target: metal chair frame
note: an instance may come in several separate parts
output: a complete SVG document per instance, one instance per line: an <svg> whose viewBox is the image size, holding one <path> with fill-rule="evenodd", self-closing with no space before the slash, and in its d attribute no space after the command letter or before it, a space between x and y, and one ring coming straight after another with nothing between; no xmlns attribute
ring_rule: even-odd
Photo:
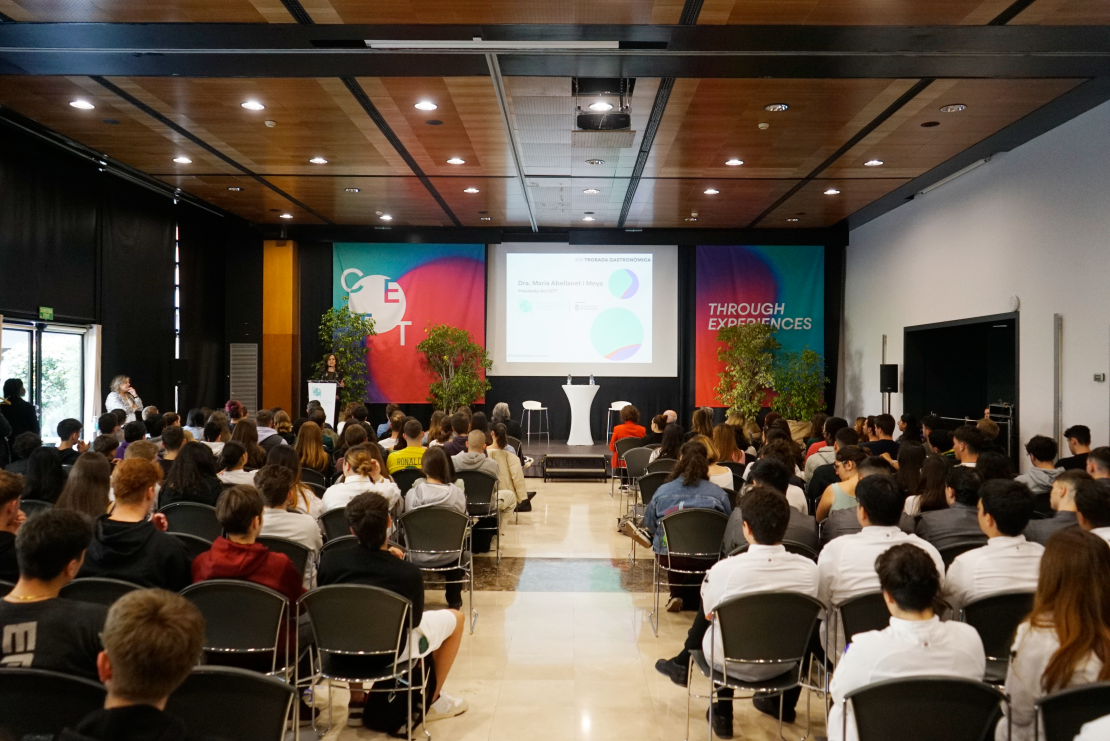
<svg viewBox="0 0 1110 741"><path fill-rule="evenodd" d="M670 473L677 462L677 459L663 458L658 458L647 465L647 474L656 473Z"/></svg>
<svg viewBox="0 0 1110 741"><path fill-rule="evenodd" d="M816 562L818 558L818 553L805 543L788 539L784 539L781 543L788 552L798 555L804 556ZM750 544L744 544L734 549L726 555L730 557L746 552Z"/></svg>
<svg viewBox="0 0 1110 741"><path fill-rule="evenodd" d="M0 713L15 706L15 718L10 714L3 715L1 725L5 734L13 734L11 738L47 738L60 733L65 726L75 725L88 713L103 707L106 691L99 682L42 669L1 666L0 671L0 688L13 692L0 692Z"/></svg>
<svg viewBox="0 0 1110 741"><path fill-rule="evenodd" d="M550 429L548 411L547 407L543 406L541 402L528 400L523 403L523 409L520 423L525 426L525 439L530 443L532 433L531 422L533 412L539 413L540 418L539 423L539 430L535 433L538 438L544 435L547 436L548 443L550 443ZM532 403L536 406L527 406ZM527 417L527 423L524 422Z"/></svg>
<svg viewBox="0 0 1110 741"><path fill-rule="evenodd" d="M500 503L498 496L499 479L481 471L473 470L456 472L456 480L461 479L466 485L464 489L469 513L471 504L478 506L486 505L486 514L471 514L472 526L476 525L481 518L496 517L496 563L500 565L502 558L502 552L500 546L500 534L502 525ZM470 481L481 481L489 478L491 488L489 502L471 499L472 494L480 494L480 492L474 492Z"/></svg>
<svg viewBox="0 0 1110 741"><path fill-rule="evenodd" d="M992 646L988 646L987 638L994 637L989 633L984 637L985 629L989 629L988 621L996 625L998 616L990 613L991 609L1009 602L1023 602L1027 599L1030 610L1032 605L1034 592L1014 590L995 594L975 600L959 609L954 617L975 627L983 640L986 651L987 675L992 675L992 667L997 670L987 683L1000 688L1005 684L1005 670L1010 663L1013 633L1029 611L1024 610L1012 614L1014 631L1010 632L1009 640L1005 642L1004 648L991 640ZM1005 652L1005 656L993 656L1000 647ZM997 669L1001 669L1001 682L992 680L998 679ZM979 612L989 613L980 618ZM969 619L969 609L972 614Z"/></svg>
<svg viewBox="0 0 1110 741"><path fill-rule="evenodd" d="M407 468L396 471L390 475L401 491L402 499L416 481L424 475L421 469L417 468Z"/></svg>
<svg viewBox="0 0 1110 741"><path fill-rule="evenodd" d="M170 503L158 510L159 513L165 515L169 524L168 532L182 532L209 540L206 536L189 530L175 530L172 516L174 512L191 512L195 514L205 513L211 517L212 522L216 523L216 528L221 532L217 532L215 537L211 538L209 542L211 542L222 533L222 527L216 517L214 507L196 502L179 502Z"/></svg>
<svg viewBox="0 0 1110 741"><path fill-rule="evenodd" d="M986 540L983 538L968 538L952 544L943 549L938 549L946 569L960 555L966 552L986 545Z"/></svg>
<svg viewBox="0 0 1110 741"><path fill-rule="evenodd" d="M86 577L73 580L61 588L59 596L64 598L82 602L98 604L108 607L125 594L140 589L138 585L118 579L99 577ZM99 599L87 599L89 593L85 592L84 596L78 596L86 589L93 588L95 593L97 586L107 592L116 591L115 597L109 602Z"/></svg>
<svg viewBox="0 0 1110 741"><path fill-rule="evenodd" d="M453 583L467 584L470 619L469 633L473 635L479 612L473 608L474 578L473 551L466 548L472 534L470 517L442 507L422 507L410 511L401 516L400 523L405 542L406 559L418 566L422 572L439 573L459 569L464 572L464 578L455 580L444 579L444 584ZM444 550L433 550L413 548L409 541L409 533L405 526L406 522L428 516L427 511L439 510L435 516L441 516L445 513L465 519L458 549ZM414 563L410 557L413 553L427 555L457 555L456 563L437 566L426 566Z"/></svg>
<svg viewBox="0 0 1110 741"><path fill-rule="evenodd" d="M653 607L648 619L654 634L658 637L658 622L660 587L664 586L669 587L673 585L668 581L660 581L660 572L704 576L713 565L720 560L720 540L712 551L675 551L673 540L667 536L667 523L675 518L697 516L708 516L711 522L713 518L719 519L722 537L729 518L722 513L704 509L687 509L668 515L659 521L659 526L663 531L664 540L668 543L667 553L660 554L654 559L653 578ZM672 557L703 559L708 563L705 569L679 569L671 565ZM694 585L688 584L675 584L675 586L689 587ZM665 558L666 565L662 564Z"/></svg>
<svg viewBox="0 0 1110 741"><path fill-rule="evenodd" d="M967 692L973 688L987 691L995 698L999 705L993 717L987 720L982 728L968 728L968 736L954 741L979 741L989 736L994 729L1001 711L1001 703L1010 701L1006 695L993 686L976 680L944 676L923 676L917 677L885 680L873 683L857 689L847 694L842 704L842 738L846 737L848 718L848 703L852 701L854 711L856 697L903 685L906 689L904 699L922 696L930 686L962 686L961 696L966 696ZM913 711L912 707L906 707L904 715L908 718L914 718L917 724L928 719L927 715ZM1007 714L1007 738L1012 738L1012 714ZM860 736L858 741L887 741L873 736ZM913 739L921 739L926 737L919 725ZM928 735L930 739L941 737L934 735Z"/></svg>
<svg viewBox="0 0 1110 741"><path fill-rule="evenodd" d="M21 499L19 507L21 511L23 511L28 518L39 512L53 508L53 503L40 500L28 499Z"/></svg>
<svg viewBox="0 0 1110 741"><path fill-rule="evenodd" d="M190 551L193 558L211 548L212 543L199 536L190 533L182 532L171 532L168 533L173 536L185 544Z"/></svg>
<svg viewBox="0 0 1110 741"><path fill-rule="evenodd" d="M256 684L262 684L280 688L287 695L283 717L283 733L276 739L270 739L270 741L281 741L285 734L285 729L291 721L294 726L294 737L299 739L299 725L294 703L297 694L295 686L277 679L236 667L208 666L195 667L182 688L197 681L206 675L224 679L233 679ZM181 689L180 687L170 698L167 704L167 711L185 721L190 730L195 730L190 726L189 719L180 706L175 708L174 697ZM202 703L207 711L213 690L207 690L203 693L197 692L195 696L208 695L207 701ZM251 706L250 722L256 723L256 707Z"/></svg>
<svg viewBox="0 0 1110 741"><path fill-rule="evenodd" d="M1082 725L1110 713L1110 681L1102 681L1066 689L1041 698L1034 703L1035 718L1034 727L1035 731L1034 740L1040 741L1040 728L1044 724L1046 741L1071 741L1078 733ZM1079 716L1075 713L1076 705L1082 705L1085 714ZM1057 705L1062 706L1058 711L1053 707Z"/></svg>
<svg viewBox="0 0 1110 741"><path fill-rule="evenodd" d="M311 550L300 543L284 538L269 536L259 536L255 541L264 545L270 550L276 553L281 553L289 557L293 564L303 576L311 577L311 569L314 564L314 558Z"/></svg>
<svg viewBox="0 0 1110 741"><path fill-rule="evenodd" d="M624 462L624 455L631 450L636 448L641 447L641 438L628 437L617 441L615 445L615 450L616 460L623 465ZM613 466L611 473L611 482L610 495L614 497L614 485L618 478L620 479L620 487L622 498L630 485L628 478L626 469L624 465Z"/></svg>
<svg viewBox="0 0 1110 741"><path fill-rule="evenodd" d="M319 521L324 527L325 540L329 541L344 537L350 534L350 527L346 512L346 507L329 510L319 517Z"/></svg>

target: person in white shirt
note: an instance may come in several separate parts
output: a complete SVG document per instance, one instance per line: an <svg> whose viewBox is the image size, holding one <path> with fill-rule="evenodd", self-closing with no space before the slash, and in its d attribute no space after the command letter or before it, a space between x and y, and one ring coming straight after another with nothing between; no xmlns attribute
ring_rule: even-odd
<svg viewBox="0 0 1110 741"><path fill-rule="evenodd" d="M701 647L707 657L711 657L715 668L720 671L725 663L719 625L713 618L714 609L724 601L742 595L770 591L789 591L816 597L818 592L818 568L809 558L788 552L781 543L791 518L790 507L781 494L764 487L754 487L743 499L742 528L749 547L745 552L725 559L714 565L706 575L701 587L702 611L707 621L712 621L713 631L705 630L701 640ZM760 681L797 670L795 665L729 664L727 674L743 681ZM732 738L732 689L723 688L717 692L722 701L715 704L713 711L714 732L721 738ZM798 688L782 694L784 722L794 722L795 705L802 691ZM758 710L778 717L779 698L758 697L754 701Z"/></svg>
<svg viewBox="0 0 1110 741"><path fill-rule="evenodd" d="M360 494L372 491L382 495L389 504L390 516L396 521L405 509L399 486L388 476L380 448L375 443L365 443L348 448L342 462L343 480L329 487L322 498L325 513L333 509L344 508L352 499Z"/></svg>
<svg viewBox="0 0 1110 741"><path fill-rule="evenodd" d="M323 544L323 540L318 523L312 516L293 510L298 498L295 473L286 467L271 464L263 467L256 472L255 485L266 504L260 536L283 538L305 547L310 553L304 576L304 588L312 588L314 579L313 565Z"/></svg>
<svg viewBox="0 0 1110 741"><path fill-rule="evenodd" d="M1110 715L1106 715L1084 724L1081 728L1079 734L1075 737L1074 741L1106 741L1110 736Z"/></svg>
<svg viewBox="0 0 1110 741"><path fill-rule="evenodd" d="M862 527L861 532L839 536L825 545L818 559L820 578L819 598L830 611L848 599L879 589L880 583L875 568L876 558L893 546L905 543L911 544L925 551L933 561L939 575L944 573L943 560L935 547L917 536L903 532L898 526L901 517L904 500L895 481L890 476L870 475L860 480L855 489L857 502L856 515ZM842 625L838 622L836 641L830 649L830 658L835 660L845 644ZM825 635L825 625L821 624L822 640Z"/></svg>
<svg viewBox="0 0 1110 741"><path fill-rule="evenodd" d="M969 624L953 621L941 622L931 608L940 587L941 573L934 562L923 550L907 542L894 546L879 555L873 566L891 617L888 628L857 634L837 666L830 685L833 704L828 718L828 741L855 741L857 734L852 709L849 705L845 716L845 696L853 691L884 680L924 676L946 676L982 681L986 666L985 651L978 632Z"/></svg>
<svg viewBox="0 0 1110 741"><path fill-rule="evenodd" d="M246 471L245 466L248 460L248 455L243 446L236 442L228 442L223 447L219 455L216 466L218 471L217 475L224 485L236 485L241 484L254 485L254 471Z"/></svg>
<svg viewBox="0 0 1110 741"><path fill-rule="evenodd" d="M995 741L1031 741L1035 736L1035 703L1044 696L1068 688L1110 679L1110 641L1110 550L1101 539L1079 528L1067 528L1052 535L1045 548L1032 614L1018 627L1005 685L1009 702L1002 705L1004 714L995 729ZM1008 735L1008 716L1012 724L1012 737ZM1039 737L1046 737L1042 728Z"/></svg>
<svg viewBox="0 0 1110 741"><path fill-rule="evenodd" d="M390 435L378 441L382 449L389 451L393 449L399 442L403 434L403 429L406 419L404 415L400 412L396 412L393 416L390 422Z"/></svg>
<svg viewBox="0 0 1110 741"><path fill-rule="evenodd" d="M803 477L804 481L808 484L818 466L833 464L835 460L835 448L834 444L836 432L848 426L845 419L837 417L830 417L824 424L823 435L825 444L806 459Z"/></svg>
<svg viewBox="0 0 1110 741"><path fill-rule="evenodd" d="M966 424L957 428L953 433L953 453L961 466L975 466L978 460L979 453L985 442L981 432L973 425Z"/></svg>
<svg viewBox="0 0 1110 741"><path fill-rule="evenodd" d="M1034 506L1034 497L1026 486L1015 481L1004 479L992 479L979 488L978 517L980 527L989 539L987 545L966 552L956 557L949 567L945 580L943 595L945 600L955 611L972 602L1002 592L1026 590L1033 593L1037 586L1040 563L1044 547L1036 543L1028 542L1022 532L1031 518Z"/></svg>
<svg viewBox="0 0 1110 741"><path fill-rule="evenodd" d="M1080 527L1091 532L1110 544L1110 481L1102 480L1080 481L1076 488L1075 500L1077 511L1077 519Z"/></svg>

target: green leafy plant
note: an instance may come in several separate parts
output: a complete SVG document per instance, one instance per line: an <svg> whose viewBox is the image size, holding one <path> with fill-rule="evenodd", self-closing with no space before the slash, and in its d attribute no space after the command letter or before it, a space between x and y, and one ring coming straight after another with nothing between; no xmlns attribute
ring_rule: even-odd
<svg viewBox="0 0 1110 741"><path fill-rule="evenodd" d="M754 323L725 327L718 330L717 339L723 344L718 349L718 359L724 363L724 369L718 374L719 382L715 390L718 400L729 407L729 413L737 413L747 420L756 420L767 389L773 386L773 354L780 346L773 336L774 331L768 324Z"/></svg>
<svg viewBox="0 0 1110 741"><path fill-rule="evenodd" d="M492 368L492 362L485 348L473 341L468 331L442 324L433 324L429 322L425 329L426 338L417 345L417 351L423 354L426 367L437 378L430 384L428 400L437 408L449 413L460 405L470 405L483 397L492 385L484 378L484 373Z"/></svg>
<svg viewBox="0 0 1110 741"><path fill-rule="evenodd" d="M370 316L352 313L347 305L348 297L344 296L342 308L330 308L321 316L318 333L321 344L325 349L325 354L313 367L314 377L322 377L327 368L327 356L333 353L336 357L336 371L345 384L337 390L340 408L352 401L364 402L368 377L366 341L369 336L376 335L374 320Z"/></svg>
<svg viewBox="0 0 1110 741"><path fill-rule="evenodd" d="M825 402L823 396L825 385L828 381L825 375L824 359L822 355L806 346L799 352L782 352L777 355L772 372L774 380L773 385L778 394L772 403L772 409L788 420L808 421L815 413L825 410Z"/></svg>

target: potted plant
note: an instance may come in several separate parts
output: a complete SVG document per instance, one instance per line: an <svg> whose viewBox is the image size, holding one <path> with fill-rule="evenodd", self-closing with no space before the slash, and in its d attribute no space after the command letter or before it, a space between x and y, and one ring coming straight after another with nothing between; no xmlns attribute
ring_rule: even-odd
<svg viewBox="0 0 1110 741"><path fill-rule="evenodd" d="M347 304L348 299L345 295L342 308L329 308L321 317L318 333L321 344L328 352L314 365L312 370L314 377L318 378L324 375L328 354L336 355L336 371L345 384L337 390L338 406L343 409L350 401L364 402L368 375L366 342L369 336L376 335L374 320L370 316L351 312Z"/></svg>
<svg viewBox="0 0 1110 741"><path fill-rule="evenodd" d="M725 366L718 375L719 381L716 391L718 401L728 406L730 414L736 413L747 420L756 420L768 388L773 387L773 352L780 347L773 335L774 330L768 325L760 323L751 323L725 327L718 330L717 338L721 345L718 349L718 358Z"/></svg>
<svg viewBox="0 0 1110 741"><path fill-rule="evenodd" d="M801 444L804 439L818 433L812 430L810 421L815 414L825 409L824 388L828 380L825 376L823 356L807 346L800 351L788 351L778 353L772 370L774 390L778 393L772 402L772 410L782 415L789 423L793 439Z"/></svg>
<svg viewBox="0 0 1110 741"><path fill-rule="evenodd" d="M434 373L435 379L430 385L428 399L435 407L449 413L461 405L469 405L484 397L491 386L483 374L493 366L485 348L474 342L468 331L442 324L433 325L429 322L425 329L426 338L417 345L417 351L423 354L427 371Z"/></svg>

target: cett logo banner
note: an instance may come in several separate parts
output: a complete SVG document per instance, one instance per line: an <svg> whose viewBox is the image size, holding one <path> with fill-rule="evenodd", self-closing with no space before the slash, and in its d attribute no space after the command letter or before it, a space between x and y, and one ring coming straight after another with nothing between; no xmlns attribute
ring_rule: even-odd
<svg viewBox="0 0 1110 741"><path fill-rule="evenodd" d="M797 351L806 346L824 354L824 248L820 246L698 246L696 260L696 405L721 406L714 391L721 368L717 355L717 331L724 327L755 323L767 324L776 329L775 336L784 350Z"/></svg>

